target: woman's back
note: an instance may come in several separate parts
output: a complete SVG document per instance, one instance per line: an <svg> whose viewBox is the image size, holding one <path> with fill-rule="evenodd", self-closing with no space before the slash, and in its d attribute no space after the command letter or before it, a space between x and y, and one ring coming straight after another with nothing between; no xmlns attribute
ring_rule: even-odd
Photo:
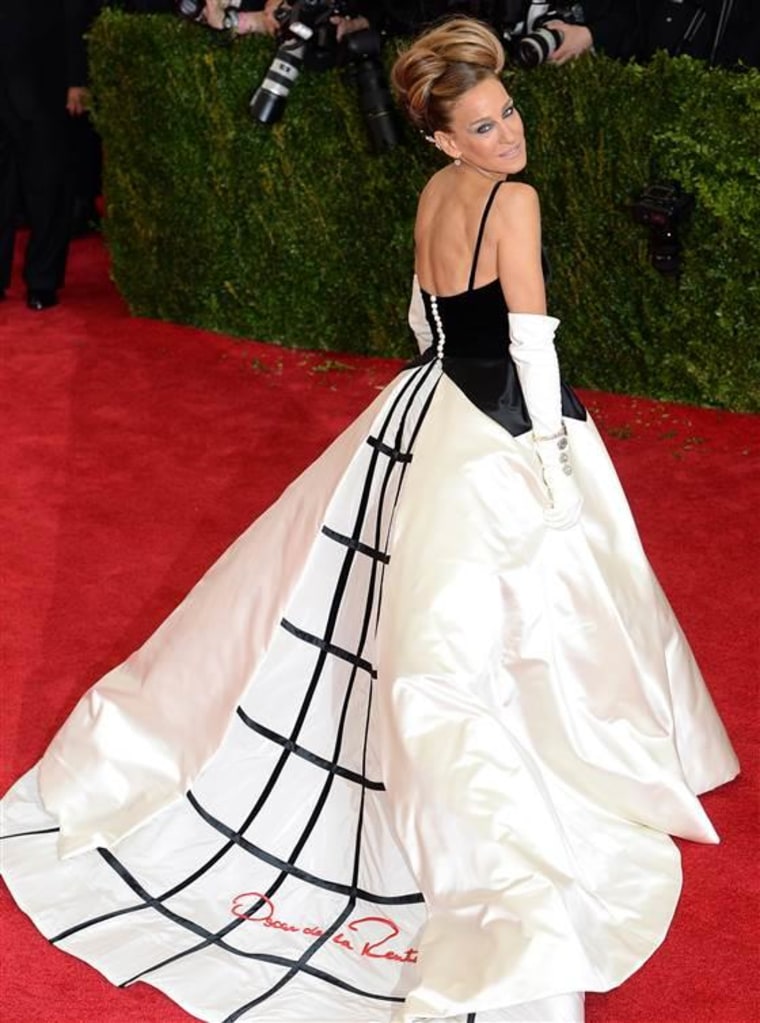
<svg viewBox="0 0 760 1023"><path fill-rule="evenodd" d="M452 165L433 176L420 197L415 228L415 267L421 290L438 297L457 296L499 281L506 308L514 311L543 313L546 309L540 246L540 215L535 190L528 184L494 179L466 166Z"/></svg>
<svg viewBox="0 0 760 1023"><path fill-rule="evenodd" d="M441 297L461 294L470 287L470 276L476 254L478 261L472 286L477 287L490 283L498 276L497 259L497 243L499 235L499 218L486 213L490 196L496 203L499 191L506 191L504 185L494 193L494 181L451 166L434 175L422 193L419 201L415 231L416 271L423 290ZM482 227L483 233L480 248L476 253L478 237Z"/></svg>

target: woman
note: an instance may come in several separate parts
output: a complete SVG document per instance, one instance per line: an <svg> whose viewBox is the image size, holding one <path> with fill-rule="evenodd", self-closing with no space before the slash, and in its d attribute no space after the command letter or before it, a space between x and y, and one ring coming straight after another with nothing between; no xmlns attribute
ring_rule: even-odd
<svg viewBox="0 0 760 1023"><path fill-rule="evenodd" d="M425 350L226 553L150 640L84 696L35 769L17 783L5 799L4 872L16 899L51 940L123 985L141 979L158 986L199 1019L379 1023L443 1018L580 1023L584 990L606 990L624 980L653 952L666 932L681 887L679 857L669 833L711 843L718 839L694 794L731 779L739 767L685 640L643 554L627 504L599 436L577 397L560 385L553 339L558 322L545 315L537 197L531 187L506 180L526 164L521 118L499 80L504 55L496 38L480 23L457 18L421 36L394 66L394 85L413 122L453 161L424 188L416 228L416 275L411 316Z"/></svg>

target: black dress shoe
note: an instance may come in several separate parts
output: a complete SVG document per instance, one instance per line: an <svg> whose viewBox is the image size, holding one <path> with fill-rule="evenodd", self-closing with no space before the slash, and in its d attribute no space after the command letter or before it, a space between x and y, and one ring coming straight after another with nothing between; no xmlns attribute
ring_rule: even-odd
<svg viewBox="0 0 760 1023"><path fill-rule="evenodd" d="M52 307L58 304L59 299L56 290L29 289L27 293L27 306L30 310L39 311Z"/></svg>

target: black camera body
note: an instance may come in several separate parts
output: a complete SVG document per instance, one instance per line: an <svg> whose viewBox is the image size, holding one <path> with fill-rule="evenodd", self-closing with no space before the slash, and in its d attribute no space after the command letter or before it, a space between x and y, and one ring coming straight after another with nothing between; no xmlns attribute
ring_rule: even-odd
<svg viewBox="0 0 760 1023"><path fill-rule="evenodd" d="M569 24L581 25L585 23L585 17L581 3L574 3L562 6L539 0L531 0L526 10L524 19L505 32L505 38L508 51L513 62L519 67L527 69L538 66L546 61L562 44L563 35L560 30L546 27L547 23L553 20L559 20Z"/></svg>
<svg viewBox="0 0 760 1023"><path fill-rule="evenodd" d="M339 44L333 18L338 17L355 17L358 13L349 0L295 0L292 4L284 0L274 12L279 24L276 53L262 81L250 100L250 115L261 124L274 124L282 118L289 93L303 66L315 70L338 66L344 67L345 76L357 86L360 108L374 152L387 151L401 141L395 109L387 83L381 58L381 39L378 33L370 28L347 32Z"/></svg>
<svg viewBox="0 0 760 1023"><path fill-rule="evenodd" d="M674 181L647 185L634 202L631 211L635 222L650 227L649 253L651 265L660 272L666 274L679 274L681 267L681 245L677 229L694 207L694 196L682 190L681 186Z"/></svg>

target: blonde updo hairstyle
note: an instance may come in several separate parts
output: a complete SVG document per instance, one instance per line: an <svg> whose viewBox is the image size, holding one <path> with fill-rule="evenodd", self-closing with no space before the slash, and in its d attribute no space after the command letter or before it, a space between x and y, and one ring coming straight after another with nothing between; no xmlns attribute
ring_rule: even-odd
<svg viewBox="0 0 760 1023"><path fill-rule="evenodd" d="M391 81L397 98L414 126L428 135L448 129L452 107L462 95L482 80L498 76L504 67L505 57L501 42L487 25L473 18L460 16L449 19L424 32L398 57L391 71Z"/></svg>

